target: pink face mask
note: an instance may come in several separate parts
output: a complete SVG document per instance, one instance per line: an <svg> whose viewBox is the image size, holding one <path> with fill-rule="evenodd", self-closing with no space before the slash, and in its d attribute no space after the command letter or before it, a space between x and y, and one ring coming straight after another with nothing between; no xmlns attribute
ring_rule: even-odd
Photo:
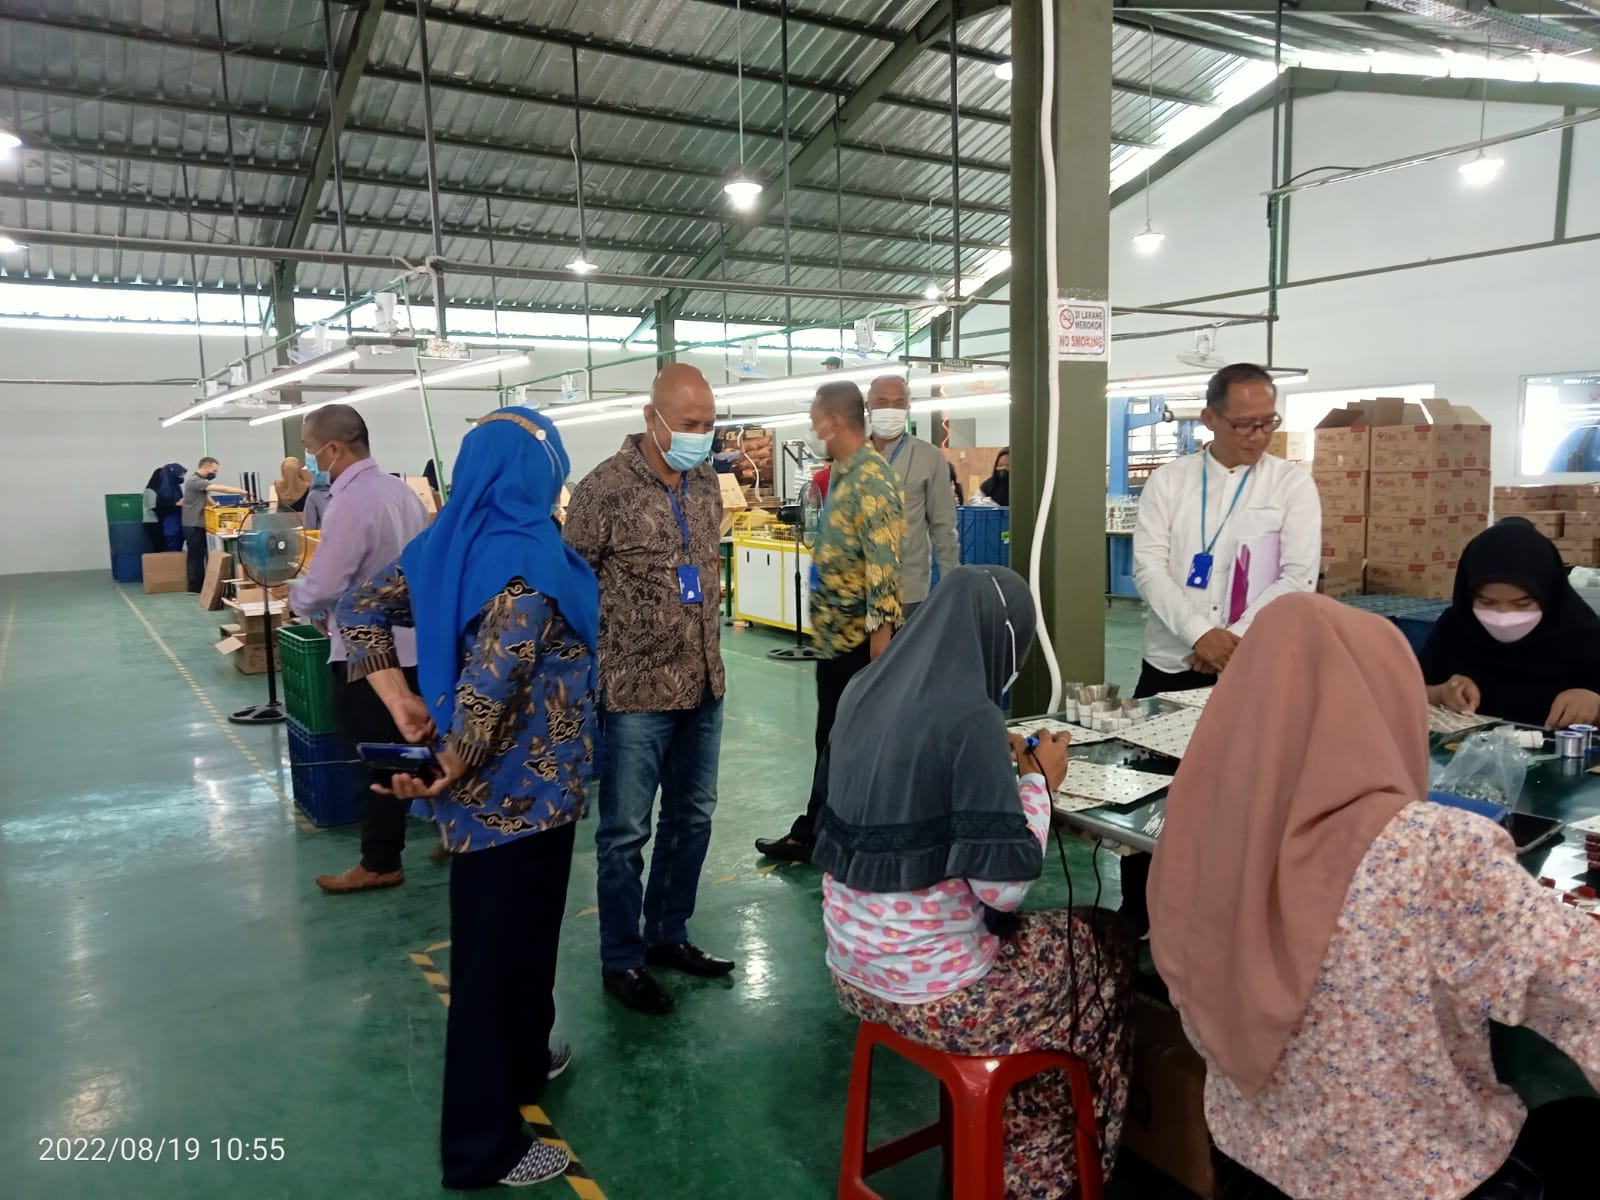
<svg viewBox="0 0 1600 1200"><path fill-rule="evenodd" d="M1525 638L1537 627L1542 619L1542 610L1534 610L1503 612L1478 607L1475 611L1476 617L1490 635L1497 641L1503 643L1515 643Z"/></svg>

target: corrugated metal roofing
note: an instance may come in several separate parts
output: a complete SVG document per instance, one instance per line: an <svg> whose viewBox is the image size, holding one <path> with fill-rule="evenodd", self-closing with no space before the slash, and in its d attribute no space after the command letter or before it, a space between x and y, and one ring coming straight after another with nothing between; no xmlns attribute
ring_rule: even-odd
<svg viewBox="0 0 1600 1200"><path fill-rule="evenodd" d="M789 219L790 283L814 287L844 286L913 294L953 273L948 55L939 29L849 131L838 154L824 152L754 230L728 211L720 183L739 164L778 191L785 159L832 121L836 109L931 10L935 0L790 0L788 146L783 142L782 25L767 4L752 12L732 0L430 0L429 43L445 255L462 261L562 270L579 245L574 94L580 107L589 257L607 271L657 277L686 274L731 231L728 260L708 275L771 285L784 284L784 213ZM0 170L0 223L35 230L216 241L219 252L190 263L187 255L35 247L5 264L8 277L186 284L197 271L206 284L257 286L267 266L227 255L229 243L285 244L329 115L322 0L226 0L221 31L209 0L9 0L0 16L0 121L22 134L26 148ZM378 0L380 14L337 153L346 184L319 183L305 246L335 251L340 206L351 251L419 261L432 252L418 32L410 0ZM1272 29L1268 16L1162 12L1157 32L1118 24L1113 37L1113 166L1165 136L1195 104L1209 104ZM1010 52L1010 12L1004 6L962 22L958 65L961 225L967 272L1008 238L1009 87L993 70ZM1466 41L1502 27L1433 2L1425 14L1293 15L1284 32L1291 45L1344 51L1365 37L1383 48ZM586 302L582 283L455 277L446 280L453 300L570 309ZM837 319L838 302L693 292L685 311L711 320ZM656 290L589 286L593 310L647 313ZM339 266L304 264L296 276L306 294L333 295L345 286ZM334 37L342 59L367 0L334 0ZM384 268L352 270L351 287L366 289L394 277Z"/></svg>

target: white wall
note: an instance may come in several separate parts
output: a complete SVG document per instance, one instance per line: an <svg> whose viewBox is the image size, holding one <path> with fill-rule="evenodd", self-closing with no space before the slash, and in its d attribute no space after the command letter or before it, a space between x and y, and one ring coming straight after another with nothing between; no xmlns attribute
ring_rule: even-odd
<svg viewBox="0 0 1600 1200"><path fill-rule="evenodd" d="M1319 391L1433 381L1440 396L1477 408L1495 427L1494 472L1499 483L1517 478L1516 429L1521 375L1600 367L1600 241L1283 290L1275 339L1276 363L1310 368L1309 386ZM1481 190L1463 187L1451 159L1305 192L1290 202L1289 281L1547 240L1553 232L1559 135L1548 134L1499 147L1507 165L1498 180ZM1148 305L1261 287L1266 271L1265 189L1268 182L1271 120L1266 114L1251 119L1154 184L1151 197L1152 220L1168 237L1157 255L1139 256L1130 241L1145 221L1142 196L1119 207L1111 217L1111 296L1118 305ZM1472 140L1477 134L1477 106L1458 102L1363 95L1332 95L1296 101L1292 170L1328 164L1358 166ZM1569 236L1600 232L1600 122L1576 128L1568 221ZM1174 355L1192 349L1192 334L1113 343L1112 377L1185 371ZM1489 133L1536 126L1561 114L1535 105L1489 105ZM1265 358L1264 329L1254 326L1221 330L1220 352L1230 360ZM1258 293L1191 306L1223 311L1260 312L1266 296ZM963 354L1004 353L1003 337L962 340ZM966 319L974 328L995 327L1000 310L981 308ZM1119 317L1116 332L1161 327L1150 321Z"/></svg>
<svg viewBox="0 0 1600 1200"><path fill-rule="evenodd" d="M4 447L7 468L0 472L0 510L12 515L0 528L0 575L108 567L103 494L140 491L154 468L174 460L192 468L204 451L198 420L163 430L158 419L179 410L194 394L192 386L87 386L10 383L0 386L0 446ZM198 375L197 348L193 336L113 332L71 332L0 328L0 375L12 380L151 380ZM375 399L362 407L371 431L375 457L388 470L418 475L432 453L416 393ZM276 476L284 451L279 426L250 427L247 422L208 421L209 453L221 461L221 480L232 483L245 470L258 471L264 484ZM439 449L447 464L453 462L470 417L481 415L496 403L492 391L430 391ZM633 424L619 421L575 427L565 437L576 479L613 451ZM646 389L654 367L649 361L610 368L598 377L597 388ZM564 348L534 351L534 375L583 365L582 351ZM240 337L207 338L207 364L213 368L242 352Z"/></svg>

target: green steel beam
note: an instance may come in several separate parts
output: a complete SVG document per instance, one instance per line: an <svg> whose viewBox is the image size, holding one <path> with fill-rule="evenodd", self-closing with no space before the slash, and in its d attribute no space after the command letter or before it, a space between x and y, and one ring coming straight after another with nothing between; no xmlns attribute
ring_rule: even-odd
<svg viewBox="0 0 1600 1200"><path fill-rule="evenodd" d="M1424 77L1357 72L1338 72L1295 67L1288 72L1288 83L1291 88L1315 92L1346 92L1482 102L1484 84L1480 78ZM1600 108L1600 85L1535 81L1489 80L1488 97L1494 103L1528 104L1552 107Z"/></svg>
<svg viewBox="0 0 1600 1200"><path fill-rule="evenodd" d="M305 179L293 222L281 244L296 247L303 246L320 206L322 193L330 175L344 125L350 114L361 77L369 58L383 11L384 0L366 0L365 4L355 10L346 50L334 91L333 102Z"/></svg>
<svg viewBox="0 0 1600 1200"><path fill-rule="evenodd" d="M1556 189L1553 240L1562 241L1566 236L1574 140L1574 127L1568 126L1561 133ZM1564 111L1565 116L1575 116L1576 110L1568 106Z"/></svg>
<svg viewBox="0 0 1600 1200"><path fill-rule="evenodd" d="M687 269L688 277L706 279L726 260L729 247L741 239L776 209L784 194L783 179L800 180L825 161L850 130L863 122L872 108L928 45L938 40L948 27L954 0L939 0L893 47L837 110L837 117L808 138L790 158L787 170L765 187L748 219L733 225ZM970 16L988 8L998 7L997 3L981 0L963 5L959 12ZM652 327L655 318L653 312L642 320L625 342ZM668 292L668 304L680 308L686 295L682 292Z"/></svg>

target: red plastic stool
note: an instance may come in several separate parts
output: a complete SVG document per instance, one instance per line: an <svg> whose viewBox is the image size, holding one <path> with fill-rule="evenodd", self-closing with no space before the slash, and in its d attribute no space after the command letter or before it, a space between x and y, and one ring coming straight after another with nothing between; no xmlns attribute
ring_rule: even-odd
<svg viewBox="0 0 1600 1200"><path fill-rule="evenodd" d="M954 1055L912 1042L883 1025L863 1021L855 1045L838 1190L839 1200L883 1200L865 1181L866 1177L934 1148L944 1151L946 1172L958 1200L1005 1200L1003 1106L1014 1085L1053 1068L1067 1071L1071 1086L1080 1200L1103 1200L1104 1188L1094 1110L1094 1093L1086 1063L1076 1055L1051 1050L985 1058ZM940 1121L874 1149L867 1145L873 1048L881 1045L940 1080Z"/></svg>

